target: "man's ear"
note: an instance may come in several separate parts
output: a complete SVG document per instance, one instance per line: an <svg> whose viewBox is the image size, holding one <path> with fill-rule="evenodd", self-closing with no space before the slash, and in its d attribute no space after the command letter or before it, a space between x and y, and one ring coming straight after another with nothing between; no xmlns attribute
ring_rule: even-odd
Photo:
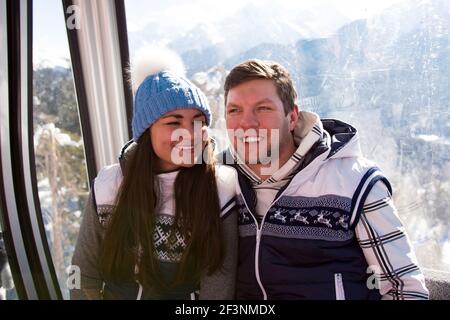
<svg viewBox="0 0 450 320"><path fill-rule="evenodd" d="M299 117L299 109L297 105L294 105L294 106L293 110L289 112L288 116L289 122L289 130L292 132L295 128L297 124Z"/></svg>

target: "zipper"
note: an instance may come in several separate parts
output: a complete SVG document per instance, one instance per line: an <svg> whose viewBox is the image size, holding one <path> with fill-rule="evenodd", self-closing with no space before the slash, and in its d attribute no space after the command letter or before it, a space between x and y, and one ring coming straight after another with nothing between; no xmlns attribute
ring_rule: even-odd
<svg viewBox="0 0 450 320"><path fill-rule="evenodd" d="M336 300L345 300L345 293L343 283L342 273L335 273L334 277L335 283Z"/></svg>
<svg viewBox="0 0 450 320"><path fill-rule="evenodd" d="M249 208L245 198L242 194L242 198L247 209L254 221L257 228L256 238L255 259L255 274L257 282L263 294L263 300L268 300L266 291L265 290L260 277L259 266L259 253L260 243L262 234L262 228L264 224L266 216L273 204L277 202L280 197L284 194L284 192L287 188L284 189L282 193L278 195L274 201L270 204L269 208L264 215L260 225L258 225L257 219L256 219L254 214L253 213Z"/></svg>
<svg viewBox="0 0 450 320"><path fill-rule="evenodd" d="M256 219L254 215L249 208L245 198L242 194L242 198L247 209L253 219L257 229L256 238L255 259L255 274L257 282L263 294L263 300L267 300L267 294L263 286L260 278L259 269L259 249L260 243L261 233L263 222L262 220L261 225L261 229L258 225L257 219Z"/></svg>
<svg viewBox="0 0 450 320"><path fill-rule="evenodd" d="M264 215L260 227L254 214L250 209L243 194L242 190L240 190L241 195L245 205L248 211L252 217L255 223L257 230L256 237L255 260L255 275L259 286L263 294L263 299L267 301L267 294L265 290L260 277L259 268L259 252L261 237L262 228L264 224L266 216L270 209L273 205L275 203L283 196L285 192L291 184L294 178L298 172L297 172L287 184L279 191L281 191L272 202ZM310 164L316 161L322 155L318 155ZM341 280L342 282L342 275ZM345 300L345 295L344 298Z"/></svg>

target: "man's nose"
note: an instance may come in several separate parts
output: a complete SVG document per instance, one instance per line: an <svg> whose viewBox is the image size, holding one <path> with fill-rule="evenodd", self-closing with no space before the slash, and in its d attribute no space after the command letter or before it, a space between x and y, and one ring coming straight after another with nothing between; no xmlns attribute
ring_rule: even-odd
<svg viewBox="0 0 450 320"><path fill-rule="evenodd" d="M254 128L258 128L259 126L259 122L256 116L253 111L247 111L249 112L244 112L240 120L240 127L244 129Z"/></svg>

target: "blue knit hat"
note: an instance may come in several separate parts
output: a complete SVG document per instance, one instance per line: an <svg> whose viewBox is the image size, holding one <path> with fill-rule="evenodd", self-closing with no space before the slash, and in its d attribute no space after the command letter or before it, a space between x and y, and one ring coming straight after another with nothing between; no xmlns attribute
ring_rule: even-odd
<svg viewBox="0 0 450 320"><path fill-rule="evenodd" d="M135 94L133 118L132 122L133 140L137 141L144 131L163 115L170 111L180 109L196 108L204 113L206 119L206 123L209 127L211 120L211 113L207 98L199 88L197 87L184 76L172 71L167 70L163 70L147 76L139 86Z"/></svg>

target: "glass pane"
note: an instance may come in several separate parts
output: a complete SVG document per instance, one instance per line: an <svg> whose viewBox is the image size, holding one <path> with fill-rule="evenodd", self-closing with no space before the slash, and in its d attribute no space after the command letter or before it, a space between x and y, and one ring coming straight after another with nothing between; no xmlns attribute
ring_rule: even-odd
<svg viewBox="0 0 450 320"><path fill-rule="evenodd" d="M0 222L0 300L16 300L18 299L9 263L5 245L3 237L3 230Z"/></svg>
<svg viewBox="0 0 450 320"><path fill-rule="evenodd" d="M58 0L33 2L33 45L34 49L33 54L34 69L33 74L33 122L36 171L37 175L39 196L47 238L49 243L54 265L64 297L68 299L68 291L66 281L80 223L80 217L88 196L88 187L86 163L71 65L63 12L62 2Z"/></svg>
<svg viewBox="0 0 450 320"><path fill-rule="evenodd" d="M183 59L187 68L187 75L205 91L212 105L214 117L213 132L219 141L227 141L224 130L223 82L227 72L236 64L251 57L278 61L289 69L296 82L300 109L317 112L322 118L337 118L352 123L360 131L362 148L365 156L377 162L393 183L396 206L415 247L421 266L450 271L450 211L447 204L450 194L450 164L449 160L450 130L449 114L450 94L450 2L445 0L432 0L428 1L404 0L362 1L358 0L286 1L279 3L268 1L234 0L219 3L200 0L189 1L144 2L136 0L125 0L131 59L139 49L148 44L163 44L175 50Z"/></svg>

